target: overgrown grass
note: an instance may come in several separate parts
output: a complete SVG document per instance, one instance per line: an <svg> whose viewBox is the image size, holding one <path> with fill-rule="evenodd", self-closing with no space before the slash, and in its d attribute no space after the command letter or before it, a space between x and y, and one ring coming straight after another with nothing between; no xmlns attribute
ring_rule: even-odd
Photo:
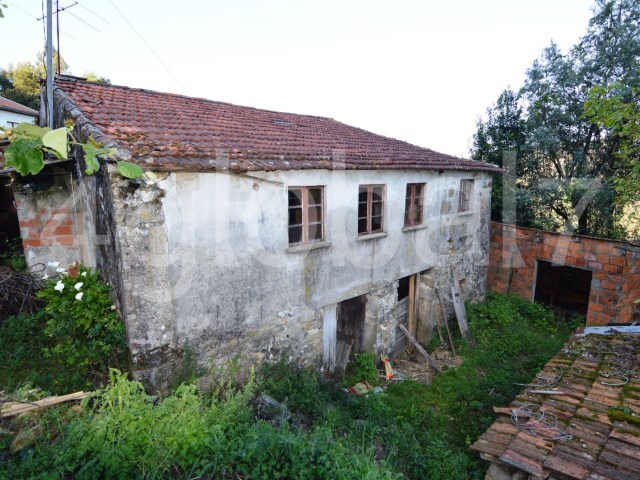
<svg viewBox="0 0 640 480"><path fill-rule="evenodd" d="M139 385L114 372L109 386L85 404L81 414L49 413L45 432L32 447L18 454L0 453L0 478L236 478L426 478L435 480L482 479L485 467L467 446L493 421L492 405L505 406L521 388L513 383L527 382L564 343L575 325L556 322L549 311L516 298L490 295L486 305L467 306L475 345L459 346L465 360L459 368L451 369L436 377L431 387L410 381L391 384L382 394L364 398L345 393L341 387L319 377L314 371L282 362L265 366L243 389L224 388L209 395L199 394L192 385L178 387L172 395L160 400L147 396ZM254 397L264 392L284 403L292 413L287 423L273 424L259 418L252 406ZM362 356L353 370L355 378L370 374L371 356Z"/></svg>

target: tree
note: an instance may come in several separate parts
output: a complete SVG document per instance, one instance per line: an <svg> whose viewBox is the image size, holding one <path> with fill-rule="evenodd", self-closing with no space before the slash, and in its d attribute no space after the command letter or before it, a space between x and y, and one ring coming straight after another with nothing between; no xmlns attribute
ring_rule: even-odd
<svg viewBox="0 0 640 480"><path fill-rule="evenodd" d="M6 69L0 71L0 94L6 98L17 102L26 106L37 110L39 106L39 102L41 79L46 78L46 62L44 58L44 52L40 52L36 63L26 62L19 62L15 67L11 65ZM60 57L62 73L68 72L68 66L63 57ZM54 50L53 55L54 65L57 65L58 52Z"/></svg>
<svg viewBox="0 0 640 480"><path fill-rule="evenodd" d="M487 110L487 121L478 121L478 129L473 139L473 159L492 163L507 169L507 178L502 174L495 174L492 191L491 218L496 221L507 221L503 216L503 205L505 201L504 186L509 187L509 169L515 169L515 175L519 177L523 175L525 168L523 161L526 152L522 149L526 148L526 125L517 93L510 89L506 89L500 95L495 105ZM515 196L514 200L522 206L523 197L516 192L510 192Z"/></svg>
<svg viewBox="0 0 640 480"><path fill-rule="evenodd" d="M604 129L610 143L617 143L616 157L618 164L613 184L618 196L618 204L625 205L640 202L640 87L631 88L619 83L605 87L599 86L592 88L585 106L587 116Z"/></svg>
<svg viewBox="0 0 640 480"><path fill-rule="evenodd" d="M88 81L97 83L106 84L110 85L111 83L110 79L100 76L97 74L93 72L87 72L82 76Z"/></svg>
<svg viewBox="0 0 640 480"><path fill-rule="evenodd" d="M0 70L0 84L2 88L1 92L2 96L31 108L38 109L39 102L40 82L40 76L36 67L32 64L28 62L21 62L15 67L11 65L5 70Z"/></svg>
<svg viewBox="0 0 640 480"><path fill-rule="evenodd" d="M532 65L527 72L524 85L510 107L512 111L522 110L520 119L524 122L523 135L517 138L519 207L527 204L527 209L519 208L515 221L521 225L559 229L600 236L619 236L623 234L619 226L620 205L612 180L621 166L616 156L621 144L619 137L603 135L603 125L585 115L585 103L593 86L620 82L625 85L640 85L640 38L637 34L640 18L640 3L634 0L597 0L587 33L566 55L553 42ZM495 152L483 147L482 140L488 132L493 132L492 138L508 138L513 128L494 115L488 115L486 119L480 122L472 154L475 159L495 162Z"/></svg>

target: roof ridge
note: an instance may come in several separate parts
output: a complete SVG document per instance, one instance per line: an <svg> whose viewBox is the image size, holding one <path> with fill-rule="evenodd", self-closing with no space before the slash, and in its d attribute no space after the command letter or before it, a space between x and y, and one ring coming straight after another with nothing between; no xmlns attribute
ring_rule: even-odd
<svg viewBox="0 0 640 480"><path fill-rule="evenodd" d="M315 118L342 123L337 121L333 118L324 116L281 111L244 105L201 97L169 92L166 92L138 87L132 87L124 85L109 84L88 80L84 77L79 77L68 75L56 75L54 82L57 82L60 78L63 82L84 83L99 87L110 88L116 88L125 90L141 92L150 94L174 97L206 102L221 105L227 105L229 106L263 112L309 118Z"/></svg>
<svg viewBox="0 0 640 480"><path fill-rule="evenodd" d="M0 98L12 105L7 105L7 108L14 108L14 110L19 110L33 112L33 115L38 115L38 111L19 103L4 96L5 95L0 95ZM0 103L0 108L2 108L2 106Z"/></svg>

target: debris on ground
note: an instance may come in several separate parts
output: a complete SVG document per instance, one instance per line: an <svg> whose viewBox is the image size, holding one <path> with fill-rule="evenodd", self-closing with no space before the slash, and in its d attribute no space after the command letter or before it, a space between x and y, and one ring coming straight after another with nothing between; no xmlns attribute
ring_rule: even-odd
<svg viewBox="0 0 640 480"><path fill-rule="evenodd" d="M266 421L272 425L278 427L289 422L292 416L292 414L287 406L268 395L263 393L254 400L253 403L254 410L256 414L256 419Z"/></svg>
<svg viewBox="0 0 640 480"><path fill-rule="evenodd" d="M88 396L90 393L81 391L61 396L52 396L32 402L22 401L2 401L0 404L0 418L6 418L22 414L31 411L36 410L61 403L71 401L80 400Z"/></svg>
<svg viewBox="0 0 640 480"><path fill-rule="evenodd" d="M394 359L393 366L396 377L400 376L404 379L408 379L420 382L426 384L431 384L433 378L435 374L431 367L424 357L417 352L413 354L405 351ZM458 367L464 361L462 356L455 356L448 350L441 348L432 352L431 357L443 372L446 369Z"/></svg>

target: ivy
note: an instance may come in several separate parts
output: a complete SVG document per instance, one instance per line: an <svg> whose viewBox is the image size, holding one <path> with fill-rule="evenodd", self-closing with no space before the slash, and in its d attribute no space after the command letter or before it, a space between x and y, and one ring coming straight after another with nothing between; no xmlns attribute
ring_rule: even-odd
<svg viewBox="0 0 640 480"><path fill-rule="evenodd" d="M12 167L21 175L34 175L40 172L45 166L44 162L45 154L50 154L61 160L67 160L70 145L77 145L83 150L86 165L85 174L92 175L99 169L100 165L98 158L113 159L116 152L116 148L107 148L90 138L88 143L76 142L72 135L73 124L54 130L27 123L21 123L16 128L0 131L0 138L4 137L10 140L10 144L4 152L6 167ZM142 169L136 164L116 160L118 171L126 178L134 179L142 177L143 173ZM69 141L70 136L73 141Z"/></svg>

